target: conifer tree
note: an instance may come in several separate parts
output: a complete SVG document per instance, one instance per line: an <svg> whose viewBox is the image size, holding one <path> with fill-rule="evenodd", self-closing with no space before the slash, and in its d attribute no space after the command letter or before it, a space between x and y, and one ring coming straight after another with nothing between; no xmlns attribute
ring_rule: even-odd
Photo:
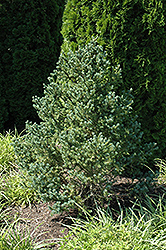
<svg viewBox="0 0 166 250"><path fill-rule="evenodd" d="M16 0L10 1L6 0L2 0L0 10L0 25L2 33L0 43L1 57L0 61L2 68L0 79L1 96L3 95L4 100L1 106L1 116L0 120L1 124L1 128L9 129L15 126L19 129L23 127L27 118L34 121L39 119L32 105L32 96L37 95L41 96L43 92L43 82L45 82L49 73L54 69L59 56L62 38L60 31L65 0L50 0L46 1L40 0L35 1L31 0L27 1L23 0Z"/></svg>
<svg viewBox="0 0 166 250"><path fill-rule="evenodd" d="M56 203L53 208L57 213L74 206L75 202L81 205L94 205L94 199L101 207L103 201L108 199L113 178L119 175L129 176L133 178L144 178L146 170L145 165L153 153L154 144L149 144L141 145L142 137L141 126L137 121L135 116L132 112L132 99L131 90L125 93L121 96L117 96L114 91L113 86L122 81L119 66L113 68L110 63L106 58L106 54L102 47L98 45L94 38L87 46L78 48L76 52L69 51L67 54L61 53L56 69L49 78L49 84L45 86L44 95L42 98L38 97L34 97L34 106L42 122L39 124L28 122L26 124L26 134L15 140L14 147L19 160L19 166L27 170L32 182L33 187L40 193L43 200L48 201L52 200ZM148 182L144 185L144 190Z"/></svg>
<svg viewBox="0 0 166 250"><path fill-rule="evenodd" d="M165 104L166 88L165 89L166 81L166 28L165 21L166 5L163 0L100 0L87 1L85 0L68 0L63 17L63 26L62 31L64 39L63 49L69 49L75 50L78 44L83 44L88 43L92 36L98 35L98 42L103 45L108 53L109 60L115 65L119 63L122 69L123 81L123 85L115 86L118 94L123 90L133 89L134 103L133 109L138 113L138 119L141 123L143 128L145 141L156 141L159 146L157 157L166 157L166 108ZM69 41L66 44L65 40Z"/></svg>

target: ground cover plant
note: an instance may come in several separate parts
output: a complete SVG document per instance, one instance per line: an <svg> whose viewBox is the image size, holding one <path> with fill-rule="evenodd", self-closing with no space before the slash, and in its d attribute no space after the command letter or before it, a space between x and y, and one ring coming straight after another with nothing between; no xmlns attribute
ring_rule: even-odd
<svg viewBox="0 0 166 250"><path fill-rule="evenodd" d="M0 136L0 172L8 172L9 170L13 168L16 161L16 157L14 153L13 146L11 145L13 138L13 134L9 132L4 136L1 133Z"/></svg>
<svg viewBox="0 0 166 250"><path fill-rule="evenodd" d="M16 162L16 155L15 155L13 146L11 145L13 140L15 136L17 135L9 132L4 136L0 133L0 202L7 205L16 204L21 204L26 203L25 204L29 203L30 204L33 200L37 200L37 196L33 189L30 189L28 185L28 178L27 173L19 170L17 165Z"/></svg>
<svg viewBox="0 0 166 250"><path fill-rule="evenodd" d="M8 226L3 227L3 229L1 226L0 241L0 249L3 250L34 250L39 249L43 250L49 249L44 247L47 245L49 244L35 243L34 242L35 239L33 239L28 231L23 232L23 234L22 234L14 227L17 225L17 221Z"/></svg>
<svg viewBox="0 0 166 250"><path fill-rule="evenodd" d="M147 201L149 205L148 209L140 205L138 209L133 208L127 209L127 216L123 216L123 209L121 212L117 220L116 221L112 219L111 214L108 213L99 209L97 211L97 215L93 217L88 215L85 211L87 220L83 220L77 219L73 220L74 224L70 227L71 231L60 243L60 250L95 250L99 249L108 250L139 250L143 249L150 250L164 250L166 245L166 217L165 219L166 207L162 203L161 199L156 203L148 197Z"/></svg>
<svg viewBox="0 0 166 250"><path fill-rule="evenodd" d="M166 161L162 159L156 159L156 164L158 165L159 169L159 173L160 173L158 178L160 183L162 184L166 183Z"/></svg>
<svg viewBox="0 0 166 250"><path fill-rule="evenodd" d="M39 124L28 122L26 124L26 132L24 136L16 138L13 145L18 159L18 166L27 171L30 177L33 188L38 191L44 201L54 201L55 203L52 209L57 213L67 209L73 208L75 202L83 206L94 206L95 200L101 204L108 201L113 177L121 175L142 180L147 176L147 181L143 183L143 190L139 188L139 192L145 191L151 179L145 166L153 155L154 149L154 143L142 143L142 137L141 124L137 122L137 118L132 111L132 98L131 91L125 92L121 96L117 96L114 91L114 85L122 81L121 72L119 66L113 67L106 58L106 53L102 46L98 45L96 39L93 38L91 42L84 47L80 47L75 53L71 51L66 54L61 53L56 69L49 78L49 84L45 86L44 97L34 97L34 106L42 122Z"/></svg>

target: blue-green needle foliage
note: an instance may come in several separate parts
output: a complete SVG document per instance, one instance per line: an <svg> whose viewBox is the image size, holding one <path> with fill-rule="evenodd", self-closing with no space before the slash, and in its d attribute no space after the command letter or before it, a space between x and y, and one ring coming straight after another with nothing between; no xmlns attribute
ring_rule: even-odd
<svg viewBox="0 0 166 250"><path fill-rule="evenodd" d="M122 80L119 67L113 68L106 59L106 54L101 46L99 46L94 38L89 44L84 47L79 47L76 52L69 51L67 54L61 53L56 69L49 78L49 85L45 86L44 97L34 97L34 106L43 122L39 124L27 122L25 135L16 139L14 144L17 155L20 160L20 165L27 170L32 180L33 185L39 192L43 200L47 201L51 200L55 201L54 209L58 212L73 207L75 202L86 205L90 200L94 199L101 204L103 199L107 199L109 190L111 183L110 177L121 174L133 177L141 177L144 171L144 165L152 154L154 144L141 145L142 133L140 130L140 124L136 121L136 117L132 113L132 97L130 91L121 96L117 96L113 90L113 86Z"/></svg>

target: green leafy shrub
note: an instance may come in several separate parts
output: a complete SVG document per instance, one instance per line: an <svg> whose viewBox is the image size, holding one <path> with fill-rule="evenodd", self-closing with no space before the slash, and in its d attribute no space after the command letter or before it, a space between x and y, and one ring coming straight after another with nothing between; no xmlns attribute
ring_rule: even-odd
<svg viewBox="0 0 166 250"><path fill-rule="evenodd" d="M145 171L144 165L153 152L154 144L145 144L143 147L141 142L142 138L141 126L132 112L132 97L130 91L126 92L121 96L117 96L113 90L113 86L122 81L119 67L113 68L106 58L106 55L102 47L98 45L94 38L87 46L79 48L75 53L71 51L66 55L61 53L56 69L49 78L50 84L45 86L44 97L34 97L34 105L42 121L39 125L31 122L26 122L26 134L16 139L14 143L15 151L18 157L20 166L27 171L31 178L34 188L40 193L43 200L47 201L51 200L55 201L54 209L58 212L62 210L73 206L74 202L81 204L93 204L94 198L101 204L104 199L108 200L108 194L111 184L111 177L122 174L134 178L142 178Z"/></svg>
<svg viewBox="0 0 166 250"><path fill-rule="evenodd" d="M133 89L134 104L133 108L136 112L138 116L138 121L141 122L145 140L152 141L156 141L159 146L156 156L164 159L166 156L166 112L165 100L166 90L165 86L166 80L166 29L165 19L166 7L164 0L108 0L96 0L90 1L68 0L64 11L63 20L62 33L64 38L63 49L71 48L74 52L78 45L88 43L92 36L98 35L98 42L106 48L109 60L115 65L119 63L122 70L123 80L123 84L115 86L119 94L123 90Z"/></svg>

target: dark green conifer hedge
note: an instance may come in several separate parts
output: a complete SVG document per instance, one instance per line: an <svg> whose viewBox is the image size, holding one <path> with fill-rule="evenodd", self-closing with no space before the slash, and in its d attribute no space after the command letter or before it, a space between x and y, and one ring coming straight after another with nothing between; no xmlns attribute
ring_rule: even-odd
<svg viewBox="0 0 166 250"><path fill-rule="evenodd" d="M16 125L18 129L23 127L27 118L34 121L39 119L32 105L32 96L37 95L41 96L43 91L43 82L45 82L50 72L54 69L60 53L60 47L62 43L62 37L60 33L65 0L50 0L46 1L42 0L31 0L27 1L23 0L13 0L15 1L2 0L0 10L0 51L1 55L0 62L1 73L0 78L0 96L4 98L0 98L0 130L12 128Z"/></svg>
<svg viewBox="0 0 166 250"><path fill-rule="evenodd" d="M158 157L165 157L166 155L166 68L166 5L164 0L96 0L92 1L82 0L68 0L63 18L63 27L62 31L64 38L69 42L64 42L63 47L64 50L69 47L75 50L78 44L88 43L92 35L98 35L98 40L105 48L108 53L108 57L115 66L118 61L122 69L123 84L115 86L118 94L124 89L126 90L132 87L134 98L134 109L137 113L141 122L144 133L144 139L147 141L156 141L159 146Z"/></svg>

